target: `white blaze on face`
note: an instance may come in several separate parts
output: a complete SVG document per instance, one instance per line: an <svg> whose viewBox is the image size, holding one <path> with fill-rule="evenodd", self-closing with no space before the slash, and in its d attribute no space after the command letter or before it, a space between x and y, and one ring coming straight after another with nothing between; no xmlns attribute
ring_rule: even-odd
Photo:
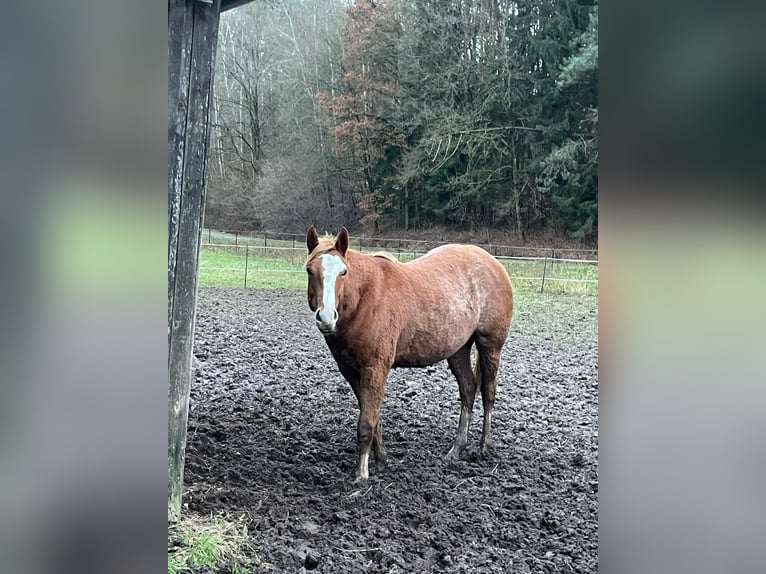
<svg viewBox="0 0 766 574"><path fill-rule="evenodd" d="M322 308L317 316L319 321L329 326L334 326L337 311L335 297L335 288L337 277L346 271L346 266L339 256L326 254L320 257L322 263L323 275L323 289Z"/></svg>

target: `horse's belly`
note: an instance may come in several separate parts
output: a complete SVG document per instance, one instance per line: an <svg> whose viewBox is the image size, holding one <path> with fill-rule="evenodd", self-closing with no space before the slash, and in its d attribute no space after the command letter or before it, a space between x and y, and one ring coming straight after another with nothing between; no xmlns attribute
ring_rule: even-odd
<svg viewBox="0 0 766 574"><path fill-rule="evenodd" d="M421 359L416 361L408 361L396 362L393 366L393 368L420 368L430 366L435 364L439 362L445 358L443 356L442 358L434 360L425 361Z"/></svg>
<svg viewBox="0 0 766 574"><path fill-rule="evenodd" d="M402 336L397 347L394 367L423 367L435 364L455 354L469 339L473 333L473 329L457 332L453 329L449 334L427 331L411 333Z"/></svg>

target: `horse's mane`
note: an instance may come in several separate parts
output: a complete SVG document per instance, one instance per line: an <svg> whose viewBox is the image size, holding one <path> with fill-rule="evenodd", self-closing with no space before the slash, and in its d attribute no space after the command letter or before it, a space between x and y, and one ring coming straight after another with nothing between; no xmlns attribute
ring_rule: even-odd
<svg viewBox="0 0 766 574"><path fill-rule="evenodd" d="M329 234L327 234L317 240L319 241L317 245L307 257L307 262L311 260L318 255L331 250L335 244L335 237ZM398 261L395 256L390 253L383 251L372 252L364 255L383 258L396 263Z"/></svg>
<svg viewBox="0 0 766 574"><path fill-rule="evenodd" d="M378 257L383 258L389 260L393 262L397 262L398 260L390 253L382 251L377 251L379 252L374 252L370 254L373 257Z"/></svg>

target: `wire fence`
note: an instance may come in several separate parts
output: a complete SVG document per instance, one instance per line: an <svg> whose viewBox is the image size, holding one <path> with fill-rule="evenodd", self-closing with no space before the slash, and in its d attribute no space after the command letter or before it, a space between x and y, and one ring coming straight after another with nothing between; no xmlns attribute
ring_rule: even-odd
<svg viewBox="0 0 766 574"><path fill-rule="evenodd" d="M306 284L304 263L306 256L305 235L265 232L253 233L229 232L204 229L200 270L200 285L215 287L255 287L304 289ZM515 286L542 292L592 294L598 294L598 250L546 248L484 244L476 244L489 252L504 265ZM356 236L351 239L351 247L363 252L386 251L402 262L409 261L446 242L421 240L360 237Z"/></svg>
<svg viewBox="0 0 766 574"><path fill-rule="evenodd" d="M305 247L305 234L298 234L268 231L247 232L243 231L222 231L205 228L203 232L203 244L231 244L237 246L275 246L301 248ZM526 246L517 246L480 242L474 244L483 248L495 256L544 256L550 253L552 258L569 257L578 261L587 260L596 260L598 256L598 249L574 248L557 248ZM424 253L440 245L451 243L445 240L413 239L356 236L351 237L351 247L361 251L385 250L390 252L411 251Z"/></svg>

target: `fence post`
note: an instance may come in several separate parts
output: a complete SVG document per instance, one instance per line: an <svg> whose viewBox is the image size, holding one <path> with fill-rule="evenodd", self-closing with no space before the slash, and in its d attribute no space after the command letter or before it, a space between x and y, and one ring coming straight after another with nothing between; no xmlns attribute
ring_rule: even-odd
<svg viewBox="0 0 766 574"><path fill-rule="evenodd" d="M212 229L208 228L208 243L211 243L211 230Z"/></svg>
<svg viewBox="0 0 766 574"><path fill-rule="evenodd" d="M547 254L544 260L544 265L541 284L541 288L540 293L544 293L544 286L546 275L547 267L548 257Z"/></svg>
<svg viewBox="0 0 766 574"><path fill-rule="evenodd" d="M248 269L249 249L249 245L246 245L246 253L245 264L244 283L244 287L246 290L247 286L247 277Z"/></svg>
<svg viewBox="0 0 766 574"><path fill-rule="evenodd" d="M268 232L264 231L264 246L263 255L265 259L267 255L266 249L267 247L267 233Z"/></svg>

